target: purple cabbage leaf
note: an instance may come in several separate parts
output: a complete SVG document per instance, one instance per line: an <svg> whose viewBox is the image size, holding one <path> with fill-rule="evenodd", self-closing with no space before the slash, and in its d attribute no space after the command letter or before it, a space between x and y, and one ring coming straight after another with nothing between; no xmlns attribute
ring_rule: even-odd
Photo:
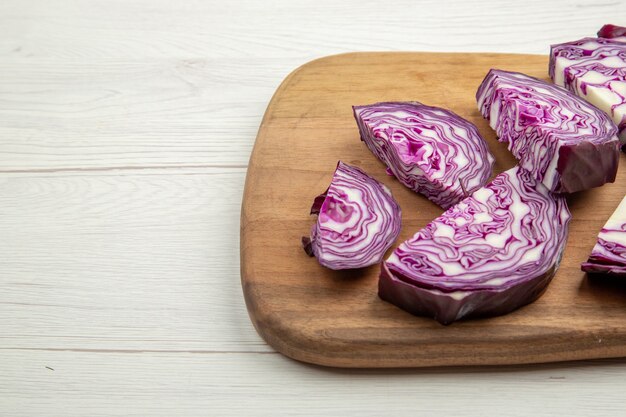
<svg viewBox="0 0 626 417"><path fill-rule="evenodd" d="M582 270L589 273L603 273L621 275L626 275L626 198L625 196L618 207L601 230L598 236L597 242L594 247L587 262L581 265Z"/></svg>
<svg viewBox="0 0 626 417"><path fill-rule="evenodd" d="M623 27L610 24L605 24L597 33L598 38L605 38L617 40L624 42L626 42L626 27Z"/></svg>

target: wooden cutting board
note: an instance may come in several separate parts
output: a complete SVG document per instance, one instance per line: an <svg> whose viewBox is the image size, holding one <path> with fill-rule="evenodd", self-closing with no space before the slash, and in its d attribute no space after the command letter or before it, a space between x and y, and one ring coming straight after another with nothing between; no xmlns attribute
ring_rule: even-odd
<svg viewBox="0 0 626 417"><path fill-rule="evenodd" d="M360 140L350 106L381 101L416 101L453 110L478 126L496 159L494 175L516 165L506 145L498 143L494 134L476 108L475 91L490 67L512 70L547 79L548 56L498 54L352 53L318 59L297 69L284 80L268 106L257 137L248 170L241 213L241 280L250 317L260 335L279 352L301 361L336 367L404 367L515 364L626 356L626 280L587 277L578 267L591 251L598 232L626 192L626 155L622 155L617 182L568 197L573 216L568 243L560 269L545 294L537 302L502 317L461 321L445 327L428 318L415 317L377 298L378 265L359 271L333 271L320 266L315 259L307 257L300 245L301 236L308 235L315 218L308 214L314 197L327 188L338 160L356 165L389 186L403 210L403 228L394 248L443 212L440 208L385 174L385 168Z"/></svg>

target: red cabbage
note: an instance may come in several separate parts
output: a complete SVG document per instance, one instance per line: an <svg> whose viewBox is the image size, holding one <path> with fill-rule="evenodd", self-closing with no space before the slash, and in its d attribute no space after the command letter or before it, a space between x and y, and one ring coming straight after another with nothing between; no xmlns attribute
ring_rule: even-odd
<svg viewBox="0 0 626 417"><path fill-rule="evenodd" d="M570 214L564 196L551 193L522 168L516 167L497 175L493 181L447 211L397 248L383 264L379 282L379 297L414 314L431 316L444 325L465 317L490 316L505 314L533 301L541 295L558 268L566 242Z"/></svg>
<svg viewBox="0 0 626 417"><path fill-rule="evenodd" d="M555 84L562 86L607 113L618 127L618 134L623 145L622 149L626 151L626 42L608 39L585 38L580 40L551 46L549 74Z"/></svg>
<svg viewBox="0 0 626 417"><path fill-rule="evenodd" d="M605 24L597 33L598 38L608 38L623 41L621 42L626 42L626 27L622 27L610 24Z"/></svg>
<svg viewBox="0 0 626 417"><path fill-rule="evenodd" d="M469 193L483 186L490 177L494 160L484 140L474 125L450 111L413 102L384 102L370 105L353 107L354 115L359 128L361 139L376 156L387 165L389 174L394 175L402 184L415 191L424 195L430 200L445 209L457 203Z"/></svg>
<svg viewBox="0 0 626 417"><path fill-rule="evenodd" d="M302 237L303 246L308 255L317 257L320 264L331 269L347 269L364 267L380 262L386 251L396 239L400 231L401 223L401 210L388 188L359 169L339 161L330 186L324 193L315 198L311 210L311 214L317 214L318 218L311 230L311 237Z"/></svg>
<svg viewBox="0 0 626 417"><path fill-rule="evenodd" d="M592 251L588 261L581 265L582 270L589 273L604 273L622 275L626 275L626 196L616 210L601 230L599 234L597 242Z"/></svg>
<svg viewBox="0 0 626 417"><path fill-rule="evenodd" d="M551 191L570 193L596 187L615 180L619 157L617 128L605 113L564 89L523 74L491 69L476 92L479 110L495 130L501 142L508 142L508 146L522 167Z"/></svg>

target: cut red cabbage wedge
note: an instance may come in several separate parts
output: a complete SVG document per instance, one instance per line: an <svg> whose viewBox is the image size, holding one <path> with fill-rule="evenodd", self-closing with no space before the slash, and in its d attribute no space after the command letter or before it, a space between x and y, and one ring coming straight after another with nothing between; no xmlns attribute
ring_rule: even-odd
<svg viewBox="0 0 626 417"><path fill-rule="evenodd" d="M582 270L589 273L603 273L621 275L626 275L626 196L599 233L597 242L592 251L588 261L581 265Z"/></svg>
<svg viewBox="0 0 626 417"><path fill-rule="evenodd" d="M606 24L597 32L597 36L601 38L607 38L621 41L626 43L626 27L623 27L610 24Z"/></svg>
<svg viewBox="0 0 626 417"><path fill-rule="evenodd" d="M609 39L585 38L580 40L555 45L551 46L549 73L554 83L564 87L578 96L586 100L609 115L618 127L618 132L622 145L622 149L626 151L626 105L626 42Z"/></svg>
<svg viewBox="0 0 626 417"><path fill-rule="evenodd" d="M520 165L552 192L571 193L596 187L615 180L619 158L619 141L616 135L617 128L607 115L582 99L559 87L520 73L491 69L481 84L476 95L479 109L499 137L500 142L508 142L508 147L519 161Z"/></svg>
<svg viewBox="0 0 626 417"><path fill-rule="evenodd" d="M370 105L352 107L358 125L361 139L368 147L388 168L388 173L396 177L402 184L415 191L422 194L435 203L445 209L455 204L472 192L485 184L491 175L494 159L481 135L473 124L450 111L413 102L383 102Z"/></svg>
<svg viewBox="0 0 626 417"><path fill-rule="evenodd" d="M321 265L334 270L360 268L381 262L386 251L393 243L399 234L401 226L401 210L388 188L358 168L339 161L330 185L326 192L315 198L311 210L311 214L317 214L318 218L311 230L311 237L303 237L302 241L305 252L311 256L315 256Z"/></svg>
<svg viewBox="0 0 626 417"><path fill-rule="evenodd" d="M552 279L559 265L566 242L570 215L564 196L551 193L527 172L518 166L496 176L491 183L480 189L433 221L407 241L401 244L383 264L379 280L379 297L413 314L430 316L444 325L463 318L501 315L512 311L537 299Z"/></svg>

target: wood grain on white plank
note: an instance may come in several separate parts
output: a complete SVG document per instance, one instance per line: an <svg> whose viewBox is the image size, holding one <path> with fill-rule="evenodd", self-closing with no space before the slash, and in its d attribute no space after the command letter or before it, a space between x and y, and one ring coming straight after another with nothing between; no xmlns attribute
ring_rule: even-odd
<svg viewBox="0 0 626 417"><path fill-rule="evenodd" d="M43 348L204 351L269 351L249 322L243 300L239 276L238 232L240 202L245 170L199 169L193 170L149 170L44 174L6 174L0 177L0 284L0 348Z"/></svg>
<svg viewBox="0 0 626 417"><path fill-rule="evenodd" d="M499 415L515 417L564 415L569 416L623 415L623 392L615 388L622 385L626 361L611 361L545 366L477 369L473 368L373 371L365 370L330 370L297 363L276 354L262 354L119 353L37 351L12 350L0 352L7 362L0 380L0 410L12 417L32 417L54 415L61 409L64 416L220 416L341 416L350 415L366 417L393 416L470 416Z"/></svg>

